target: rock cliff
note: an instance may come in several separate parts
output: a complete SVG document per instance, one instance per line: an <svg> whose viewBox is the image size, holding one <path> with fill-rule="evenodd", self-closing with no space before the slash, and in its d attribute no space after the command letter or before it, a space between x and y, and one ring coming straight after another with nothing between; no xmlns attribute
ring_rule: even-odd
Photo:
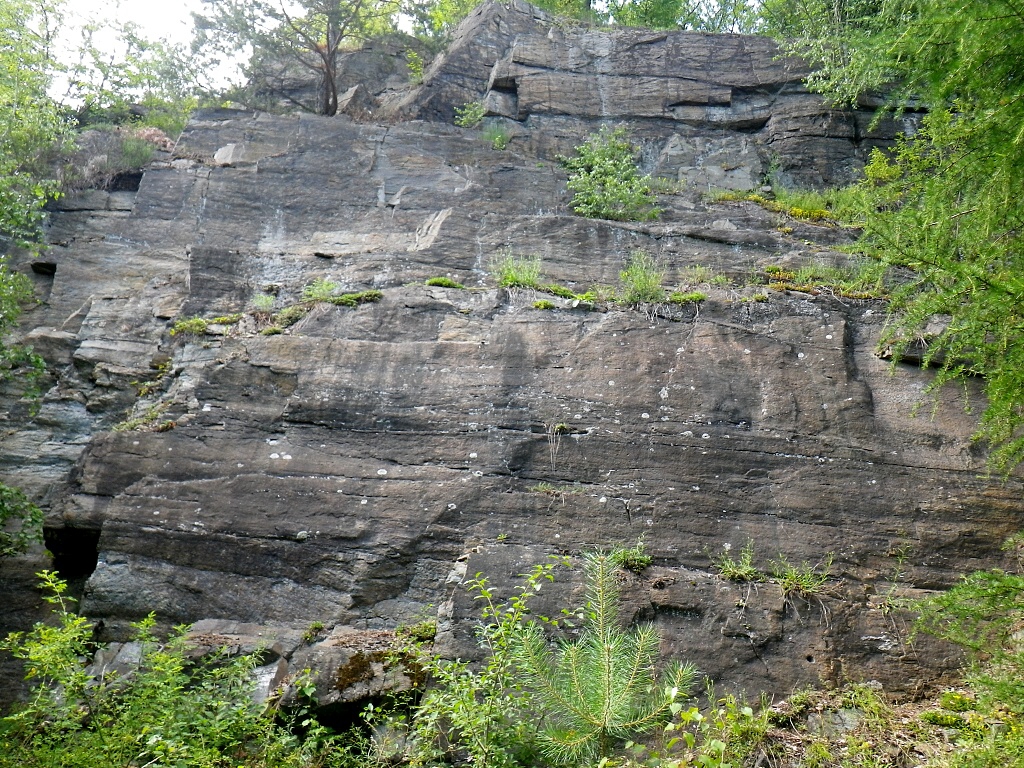
<svg viewBox="0 0 1024 768"><path fill-rule="evenodd" d="M686 658L731 687L779 692L824 679L873 678L905 691L935 682L957 662L947 648L903 645L902 619L886 598L949 585L960 572L1000 564L999 543L1020 524L1021 482L987 479L964 404L976 401L974 389L948 393L913 417L930 374L907 365L894 374L874 350L887 309L882 302L778 291L754 301L765 266L844 262L839 229L788 221L746 202L709 203L700 195L710 189L754 190L766 183L834 185L853 178L871 147L887 145L903 125L871 125L871 110L836 111L800 86L805 70L758 37L564 27L524 3L479 7L419 84L377 93L371 118L280 116L224 110L196 114L171 155L147 168L137 191L91 192L56 206L44 268L32 273L42 304L26 315L25 336L47 359L52 381L37 415L8 397L0 461L4 481L27 489L47 507L47 543L61 569L84 581L82 610L102 623L103 638L124 640L130 623L154 610L164 622L199 622L205 635L289 638L281 657L338 659L339 639L437 617L439 649L454 656L472 654L473 602L458 582L479 571L502 589L549 554L644 540L655 563L623 582L629 615L658 624L665 654ZM642 150L643 170L676 182L655 223L619 223L574 217L558 159L601 124L625 125ZM540 256L544 279L578 290L616 282L625 259L639 248L657 257L671 285L692 281L696 264L721 276L700 306L631 308L554 299L555 310L535 310L533 291L498 289L488 267L503 253ZM833 579L813 600L784 595L776 584L737 585L720 578L710 561L750 541L763 568L771 557L813 563L834 552ZM243 314L254 293L272 293L279 309L301 301L304 288L322 277L353 291L380 289L381 301L349 307L320 303L284 332L266 336L267 318L250 312L237 322L210 323L202 335L169 334L175 319ZM7 628L29 620L38 604L25 588L41 557L2 564ZM456 106L480 98L510 142L503 152L450 121ZM542 598L551 613L573 602L576 574L566 571ZM319 652L296 639L314 621L337 628ZM437 275L458 280L467 290L423 285ZM361 656L366 680L383 673Z"/></svg>

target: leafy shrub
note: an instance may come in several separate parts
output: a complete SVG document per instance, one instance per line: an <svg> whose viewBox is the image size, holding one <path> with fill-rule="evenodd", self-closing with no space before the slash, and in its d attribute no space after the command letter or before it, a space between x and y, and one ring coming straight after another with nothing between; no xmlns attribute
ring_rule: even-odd
<svg viewBox="0 0 1024 768"><path fill-rule="evenodd" d="M324 622L317 620L310 623L304 632L302 637L302 641L307 644L311 644L318 640L323 634L325 627Z"/></svg>
<svg viewBox="0 0 1024 768"><path fill-rule="evenodd" d="M552 580L555 567L566 562L564 558L556 558L551 562L535 566L513 596L502 602L479 572L466 585L483 606L477 636L487 656L481 665L473 665L460 661L448 661L426 654L420 646L412 646L406 651L433 681L413 714L411 729L416 738L411 741L413 765L438 765L451 753L461 752L469 757L473 765L506 767L535 764L531 758L536 740L537 719L527 714L522 680L515 663L516 649L520 645L523 626L527 623L530 599L541 590L544 582Z"/></svg>
<svg viewBox="0 0 1024 768"><path fill-rule="evenodd" d="M575 193L570 205L577 214L587 217L626 221L639 221L657 218L661 211L655 207L656 197L652 192L650 176L641 176L635 164L637 148L627 140L625 128L610 130L603 126L598 133L592 134L584 144L576 147L577 156L570 158L560 156L559 161L569 173L567 187Z"/></svg>
<svg viewBox="0 0 1024 768"><path fill-rule="evenodd" d="M406 62L410 77L411 82L418 84L422 82L424 74L424 63L422 58L417 51L410 49L405 52Z"/></svg>
<svg viewBox="0 0 1024 768"><path fill-rule="evenodd" d="M441 276L443 277L433 277L426 280L425 283L428 286L443 287L457 289L465 289L464 285L450 278Z"/></svg>
<svg viewBox="0 0 1024 768"><path fill-rule="evenodd" d="M82 661L93 653L93 626L72 610L72 599L66 595L67 585L52 572L40 573L47 600L54 606L54 621L36 624L29 633L11 633L0 646L26 662L27 676L35 682L29 700L0 721L0 764L7 766L169 766L278 766L296 768L320 766L332 742L315 720L306 719L302 738L275 720L278 708L252 699L254 656L230 658L217 654L197 662L190 659L188 646L180 630L165 642L155 635L152 615L135 626L140 655L129 675L97 677L88 673Z"/></svg>
<svg viewBox="0 0 1024 768"><path fill-rule="evenodd" d="M175 322L170 331L170 336L183 335L193 337L203 336L206 333L208 324L206 320L195 315L194 317L182 319Z"/></svg>
<svg viewBox="0 0 1024 768"><path fill-rule="evenodd" d="M31 544L42 541L43 514L39 507L30 501L25 493L19 489L0 483L0 559L24 553Z"/></svg>
<svg viewBox="0 0 1024 768"><path fill-rule="evenodd" d="M479 125L482 121L486 113L486 107L482 101L474 101L455 108L456 116L454 120L455 125L466 128L473 128Z"/></svg>
<svg viewBox="0 0 1024 768"><path fill-rule="evenodd" d="M492 267L492 272L496 277L499 287L510 288L514 287L540 289L540 258L536 256L515 256L511 254L505 254L495 261Z"/></svg>
<svg viewBox="0 0 1024 768"><path fill-rule="evenodd" d="M638 250L633 253L627 263L625 269L620 272L621 301L627 304L654 303L665 301L665 291L661 284L663 276L659 269L656 260L644 251Z"/></svg>

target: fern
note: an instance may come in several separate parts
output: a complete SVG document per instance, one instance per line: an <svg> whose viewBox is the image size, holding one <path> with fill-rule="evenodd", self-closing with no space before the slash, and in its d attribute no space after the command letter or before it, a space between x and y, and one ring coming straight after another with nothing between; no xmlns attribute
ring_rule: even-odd
<svg viewBox="0 0 1024 768"><path fill-rule="evenodd" d="M658 682L655 669L660 639L654 626L644 625L624 631L619 622L619 590L616 582L617 558L614 552L584 554L587 599L582 632L578 640L561 642L553 649L537 623L525 624L516 659L527 685L550 724L542 734L542 750L554 764L583 764L609 755L616 742L644 733L670 716L673 700L688 690L696 675L693 666L673 663Z"/></svg>

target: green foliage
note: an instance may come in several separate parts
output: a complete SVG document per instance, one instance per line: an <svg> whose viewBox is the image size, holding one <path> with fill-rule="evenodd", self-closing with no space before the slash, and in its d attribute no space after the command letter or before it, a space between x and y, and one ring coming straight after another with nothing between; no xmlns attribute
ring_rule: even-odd
<svg viewBox="0 0 1024 768"><path fill-rule="evenodd" d="M651 743L642 745L630 742L625 746L637 762L629 764L656 768L729 768L735 765L749 765L753 756L770 754L767 748L767 735L770 729L770 710L763 698L758 713L731 694L717 699L710 685L705 695L711 706L703 712L695 706L685 707L677 701L671 705L672 719Z"/></svg>
<svg viewBox="0 0 1024 768"><path fill-rule="evenodd" d="M427 619L410 625L405 625L399 626L396 630L396 634L399 638L403 638L416 643L429 643L433 641L437 632L437 621L433 619Z"/></svg>
<svg viewBox="0 0 1024 768"><path fill-rule="evenodd" d="M433 277L426 280L425 285L430 286L458 289L465 289L464 285L448 277Z"/></svg>
<svg viewBox="0 0 1024 768"><path fill-rule="evenodd" d="M130 675L93 677L82 664L93 653L92 625L73 612L66 584L50 571L39 574L47 594L45 599L54 606L54 621L36 624L30 632L10 634L0 647L26 662L27 678L35 682L29 700L0 721L0 766L80 766L119 765L234 766L306 768L320 765L331 743L323 729L308 719L301 739L275 721L276 707L255 703L252 698L254 657L244 656L232 659L217 655L196 662L190 661L187 644L180 630L164 643L154 633L153 616L135 625L141 655Z"/></svg>
<svg viewBox="0 0 1024 768"><path fill-rule="evenodd" d="M204 86L206 63L182 45L150 40L142 36L140 28L132 22L88 21L79 30L80 40L65 73L68 84L65 100L77 105L77 118L81 124L141 122L175 136L183 129L190 113L209 97L209 88ZM139 154L135 154L128 167L139 167L149 161L138 162ZM140 121L134 110L142 108L144 115Z"/></svg>
<svg viewBox="0 0 1024 768"><path fill-rule="evenodd" d="M569 174L567 187L575 193L570 207L580 216L625 221L639 221L657 218L661 211L655 207L656 197L651 190L651 177L639 174L635 161L638 149L627 140L625 128L611 130L606 125L597 133L591 135L585 143L576 147L577 156L571 158L560 156L559 161Z"/></svg>
<svg viewBox="0 0 1024 768"><path fill-rule="evenodd" d="M433 0L426 2L408 0L403 5L403 13L410 19L415 34L431 43L438 45L444 42L450 33L482 0Z"/></svg>
<svg viewBox="0 0 1024 768"><path fill-rule="evenodd" d="M134 137L128 137L123 140L121 147L121 159L126 167L132 169L138 169L148 164L152 159L154 155L154 145L150 142Z"/></svg>
<svg viewBox="0 0 1024 768"><path fill-rule="evenodd" d="M950 3L939 0L771 0L764 5L772 32L788 40L787 47L817 65L810 85L848 104L864 91L888 86L893 110L927 108L915 137L900 141L889 159L876 152L861 188L875 204L865 213L860 248L886 265L907 269L911 276L893 295L893 316L885 340L898 354L937 315L950 318L945 331L931 340L923 363L937 369L933 392L946 383L972 375L982 375L988 402L977 435L995 447L990 459L997 470L1008 471L1024 458L1024 330L1021 319L1024 290L1020 222L1024 216L1024 143L1021 132L1024 119L1024 16L1007 0Z"/></svg>
<svg viewBox="0 0 1024 768"><path fill-rule="evenodd" d="M265 293L255 293L249 301L249 308L253 311L259 313L268 313L272 311L275 303L275 296Z"/></svg>
<svg viewBox="0 0 1024 768"><path fill-rule="evenodd" d="M547 293L566 299L574 299L578 298L578 294L566 287L556 284L548 284L541 287L540 289Z"/></svg>
<svg viewBox="0 0 1024 768"><path fill-rule="evenodd" d="M284 308L280 311L273 315L271 328L264 329L261 333L264 335L274 335L268 332L273 328L277 328L278 334L284 329L293 325L303 318L310 312L312 308L310 304L296 304Z"/></svg>
<svg viewBox="0 0 1024 768"><path fill-rule="evenodd" d="M799 565L790 563L786 557L781 555L776 559L770 560L771 574L773 578L780 586L785 597L795 596L807 599L820 594L831 575L830 569L833 561L833 556L830 552L822 560L815 564L811 564L806 561Z"/></svg>
<svg viewBox="0 0 1024 768"><path fill-rule="evenodd" d="M244 60L229 96L231 100L251 107L280 109L280 101L313 113L330 116L337 114L340 55L343 50L371 37L394 30L401 4L396 0L297 0L293 3L283 4L269 0L207 0L201 13L193 13L196 31L191 50L212 60ZM289 79L281 74L303 69L318 85L314 99L300 99L288 90Z"/></svg>
<svg viewBox="0 0 1024 768"><path fill-rule="evenodd" d="M455 125L466 128L475 128L481 123L486 113L486 107L482 101L474 101L455 108L456 116L454 120Z"/></svg>
<svg viewBox="0 0 1024 768"><path fill-rule="evenodd" d="M525 288L540 289L540 258L536 256L516 256L510 253L504 253L493 262L491 270L496 278L499 287L508 288Z"/></svg>
<svg viewBox="0 0 1024 768"><path fill-rule="evenodd" d="M793 290L816 294L826 291L843 297L860 299L883 298L889 295L890 289L885 265L871 259L863 258L846 266L837 267L819 263L806 264L795 271L772 266L765 267L765 272L769 279L769 287L775 290Z"/></svg>
<svg viewBox="0 0 1024 768"><path fill-rule="evenodd" d="M942 708L954 712L966 712L976 709L976 702L974 698L960 691L944 691L940 696L939 704Z"/></svg>
<svg viewBox="0 0 1024 768"><path fill-rule="evenodd" d="M592 24L641 27L653 29L689 29L707 32L753 32L759 23L755 5L747 0L613 0L604 4L593 3L589 0L538 0L533 4L555 15ZM420 8L420 3L410 3L408 12L419 19L417 27L432 40L450 32L481 0L435 0L426 4L429 10Z"/></svg>
<svg viewBox="0 0 1024 768"><path fill-rule="evenodd" d="M539 623L523 625L515 652L518 666L531 694L531 704L545 713L541 747L550 762L561 765L575 765L609 756L618 742L646 732L669 719L676 698L686 693L695 675L692 666L671 663L660 679L655 676L654 668L660 642L655 628L646 625L623 631L618 620L617 556L611 553L591 553L584 555L587 598L582 629L577 640L562 642L552 650Z"/></svg>
<svg viewBox="0 0 1024 768"><path fill-rule="evenodd" d="M7 258L0 254L0 382L11 380L18 384L22 393L32 401L31 410L37 408L41 393L39 387L46 372L44 360L27 346L4 344L3 339L15 327L24 305L34 301L32 285L28 278L7 268ZM4 213L0 211L0 222ZM4 184L0 179L0 188Z"/></svg>
<svg viewBox="0 0 1024 768"><path fill-rule="evenodd" d="M44 218L43 205L59 194L59 184L52 162L61 146L69 141L71 133L69 124L59 108L47 95L53 73L49 39L53 31L49 11L56 10L47 4L29 2L25 0L3 0L0 4L0 246L7 244L38 251L41 247L41 228ZM4 265L0 262L0 312L10 276Z"/></svg>
<svg viewBox="0 0 1024 768"><path fill-rule="evenodd" d="M501 601L480 573L467 582L467 587L483 605L477 636L487 656L479 668L460 661L445 661L414 647L408 650L434 681L415 710L411 727L415 735L412 765L436 765L449 751L464 750L474 765L502 768L529 763L536 737L536 720L525 713L522 683L515 661L524 626L529 622L529 600L541 590L544 582L553 580L555 567L566 562L558 557L551 562L535 566L507 601Z"/></svg>
<svg viewBox="0 0 1024 768"><path fill-rule="evenodd" d="M713 268L703 265L698 264L686 267L681 272L681 279L683 283L690 286L704 284L711 284L717 276Z"/></svg>
<svg viewBox="0 0 1024 768"><path fill-rule="evenodd" d="M304 632L302 637L302 641L307 644L311 644L318 640L322 635L326 625L321 621L312 621Z"/></svg>
<svg viewBox="0 0 1024 768"><path fill-rule="evenodd" d="M43 513L38 506L31 502L23 491L0 482L0 559L24 553L32 543L42 542Z"/></svg>
<svg viewBox="0 0 1024 768"><path fill-rule="evenodd" d="M536 300L532 305L534 309L543 310L551 310L556 308L556 305L552 302L548 300L544 299Z"/></svg>
<svg viewBox="0 0 1024 768"><path fill-rule="evenodd" d="M355 307L362 304L379 302L383 297L383 293L378 290L367 290L365 291L343 294L326 299L327 302L336 306Z"/></svg>
<svg viewBox="0 0 1024 768"><path fill-rule="evenodd" d="M708 297L706 293L698 291L684 292L675 291L670 293L667 299L669 303L677 304L698 303L705 301Z"/></svg>
<svg viewBox="0 0 1024 768"><path fill-rule="evenodd" d="M739 556L736 560L729 554L730 550L726 549L722 554L712 559L713 565L722 577L728 580L738 582L757 582L764 581L766 577L754 564L754 541L749 539L740 551Z"/></svg>
<svg viewBox="0 0 1024 768"><path fill-rule="evenodd" d="M422 58L417 51L410 49L405 52L406 63L410 76L410 80L414 83L421 83L424 75L424 63Z"/></svg>
<svg viewBox="0 0 1024 768"><path fill-rule="evenodd" d="M321 302L329 301L340 287L338 283L329 280L325 278L316 278L312 283L305 286L303 290L302 297L304 301Z"/></svg>
<svg viewBox="0 0 1024 768"><path fill-rule="evenodd" d="M967 677L978 692L978 704L988 708L1003 707L1020 716L1024 715L1024 644L1019 634L1020 622L1024 612L1024 576L999 571L983 571L967 575L949 591L938 594L914 605L920 613L917 628L963 647L968 652L971 663Z"/></svg>
<svg viewBox="0 0 1024 768"><path fill-rule="evenodd" d="M637 250L632 253L624 269L620 273L620 301L630 305L661 302L665 300L665 291L662 285L663 275L656 260L645 251Z"/></svg>
<svg viewBox="0 0 1024 768"><path fill-rule="evenodd" d="M209 323L223 325L231 325L239 323L245 316L243 313L233 313L228 315L220 316L210 319Z"/></svg>
<svg viewBox="0 0 1024 768"><path fill-rule="evenodd" d="M627 548L620 548L612 550L610 555L617 566L635 573L640 573L652 564L652 559L650 555L646 554L646 547L642 536L633 547Z"/></svg>
<svg viewBox="0 0 1024 768"><path fill-rule="evenodd" d="M510 141L510 137L506 129L500 123L491 123L484 128L481 135L485 142L491 145L494 150L499 151L506 149Z"/></svg>
<svg viewBox="0 0 1024 768"><path fill-rule="evenodd" d="M190 337L198 337L204 335L207 331L208 327L208 323L203 317L195 316L176 321L170 331L170 336L182 335Z"/></svg>
<svg viewBox="0 0 1024 768"><path fill-rule="evenodd" d="M167 421L157 424L160 417L169 407L169 403L164 402L155 404L149 407L141 415L129 418L113 426L113 432L146 431L167 431L176 424L172 421Z"/></svg>

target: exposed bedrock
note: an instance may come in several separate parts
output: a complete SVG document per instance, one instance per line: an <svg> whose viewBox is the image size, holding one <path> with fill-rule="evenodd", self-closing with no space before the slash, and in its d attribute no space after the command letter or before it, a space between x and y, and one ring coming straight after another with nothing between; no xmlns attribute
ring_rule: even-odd
<svg viewBox="0 0 1024 768"><path fill-rule="evenodd" d="M781 692L821 680L873 678L902 691L932 685L957 664L949 649L923 641L905 647L905 621L888 598L947 586L962 572L1002 564L999 543L1020 525L1021 482L987 478L964 403L980 403L975 386L927 399L928 372L907 366L894 371L874 353L887 308L880 302L772 291L760 302L746 284L769 264L843 263L841 230L781 220L750 203L708 203L699 194L710 188L755 189L774 179L837 184L860 167L869 148L892 140L896 125L867 134L870 113L834 111L799 86L803 70L758 37L557 29L526 5L485 6L468 20L450 51L433 62L424 83L384 97L377 122L217 111L196 115L170 158L147 169L137 192L93 193L59 204L43 269L32 273L43 303L26 315L25 334L51 366L51 385L36 416L8 397L0 460L4 481L24 487L46 506L48 543L62 568L84 583L82 607L109 640L127 640L129 623L153 611L166 623L195 622L210 636L272 636L289 649L268 655L267 680L276 679L286 658L350 668L370 696L390 679L374 655L388 630L434 616L439 620L438 650L463 658L473 653L474 602L458 582L483 572L503 591L547 555L645 540L655 564L622 584L628 615L660 626L665 654L689 659L730 687ZM558 156L604 121L627 125L648 171L680 182L680 193L661 196L662 219L642 224L585 220L571 214ZM624 262L638 248L656 256L673 286L701 264L734 282L707 287L708 301L698 306L631 309L551 298L557 309L535 310L533 291L497 289L488 268L501 253L540 256L545 279L576 289L616 283ZM321 304L278 335L262 335L270 320L249 314L237 323L212 323L201 337L169 333L175 319L243 312L254 293L273 292L278 309L294 304L317 277L351 290L381 289L382 301L353 308ZM737 585L722 580L710 562L750 542L763 569L773 557L814 564L833 552L832 581L812 600L783 596L777 584ZM2 564L6 626L23 626L37 608L25 587L45 557ZM495 152L475 131L448 124L454 106L482 97L510 137L509 149ZM562 571L537 608L554 615L577 599L578 574ZM314 621L338 628L312 648L295 640ZM424 286L424 279L444 275L467 285L466 290ZM352 632L370 639L357 658Z"/></svg>

